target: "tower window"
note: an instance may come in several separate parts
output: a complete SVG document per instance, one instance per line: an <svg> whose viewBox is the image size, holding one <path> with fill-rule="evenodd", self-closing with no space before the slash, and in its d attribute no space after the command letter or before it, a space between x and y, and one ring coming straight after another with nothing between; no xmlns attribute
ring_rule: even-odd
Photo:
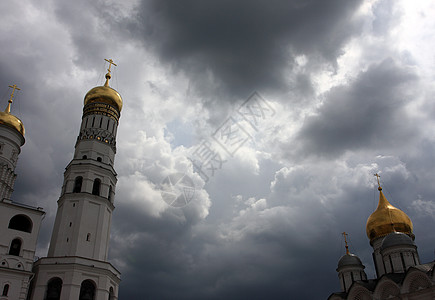
<svg viewBox="0 0 435 300"><path fill-rule="evenodd" d="M109 189L108 198L109 202L112 202L112 187L110 184Z"/></svg>
<svg viewBox="0 0 435 300"><path fill-rule="evenodd" d="M97 161L100 162L102 162L102 158L101 157L97 157Z"/></svg>
<svg viewBox="0 0 435 300"><path fill-rule="evenodd" d="M84 280L81 284L79 300L94 300L95 298L95 292L96 288L94 284L91 280Z"/></svg>
<svg viewBox="0 0 435 300"><path fill-rule="evenodd" d="M79 176L75 178L74 188L73 189L73 193L80 193L81 191L82 186L83 178L82 176Z"/></svg>
<svg viewBox="0 0 435 300"><path fill-rule="evenodd" d="M22 243L20 239L16 238L17 239L12 240L9 252L9 255L19 256L20 255L21 245Z"/></svg>
<svg viewBox="0 0 435 300"><path fill-rule="evenodd" d="M60 300L60 296L62 288L62 283L63 283L61 279L57 277L51 279L50 280L47 285L46 300Z"/></svg>
<svg viewBox="0 0 435 300"><path fill-rule="evenodd" d="M3 289L2 296L8 296L9 286L9 284L5 284Z"/></svg>
<svg viewBox="0 0 435 300"><path fill-rule="evenodd" d="M110 287L109 292L109 296L108 300L114 300L114 292L113 287Z"/></svg>
<svg viewBox="0 0 435 300"><path fill-rule="evenodd" d="M69 225L70 228L72 226L72 222L70 222Z"/></svg>
<svg viewBox="0 0 435 300"><path fill-rule="evenodd" d="M91 234L89 233L87 233L86 241L90 241Z"/></svg>
<svg viewBox="0 0 435 300"><path fill-rule="evenodd" d="M97 178L97 179L94 180L92 192L93 195L98 195L99 197L100 193L101 180Z"/></svg>
<svg viewBox="0 0 435 300"><path fill-rule="evenodd" d="M31 233L32 229L32 224L31 219L24 215L17 215L13 217L12 217L9 223L9 224L8 228L26 232Z"/></svg>
<svg viewBox="0 0 435 300"><path fill-rule="evenodd" d="M83 155L82 159L87 159L87 155Z"/></svg>

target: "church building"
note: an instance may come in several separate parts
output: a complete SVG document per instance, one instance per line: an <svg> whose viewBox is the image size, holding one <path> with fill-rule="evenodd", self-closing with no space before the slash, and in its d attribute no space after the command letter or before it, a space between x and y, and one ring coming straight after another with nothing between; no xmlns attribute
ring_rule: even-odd
<svg viewBox="0 0 435 300"><path fill-rule="evenodd" d="M377 209L369 216L366 226L367 236L373 249L373 259L377 277L373 279L368 279L364 271L365 267L357 256L350 253L346 241L346 254L340 258L337 270L342 292L332 293L327 300L342 300L399 299L415 300L420 299L435 299L435 262L421 264L414 238L413 225L409 217L401 210L391 205L383 194L379 181L379 175L375 174L378 178L379 202Z"/></svg>
<svg viewBox="0 0 435 300"><path fill-rule="evenodd" d="M24 142L24 127L19 119L9 113L13 94L5 112L0 114L0 167L1 171L0 188L0 231L8 233L0 236L0 293L0 300L27 300L117 300L120 280L120 272L108 262L111 217L115 207L114 202L117 177L114 167L117 128L123 103L120 94L110 86L112 60L107 60L109 66L105 84L91 89L84 98L83 115L72 161L67 165L60 197L57 203L58 207L47 257L40 258L34 263L34 257L38 232L44 212L39 208L29 207L10 201L15 175L14 171L17 157Z"/></svg>

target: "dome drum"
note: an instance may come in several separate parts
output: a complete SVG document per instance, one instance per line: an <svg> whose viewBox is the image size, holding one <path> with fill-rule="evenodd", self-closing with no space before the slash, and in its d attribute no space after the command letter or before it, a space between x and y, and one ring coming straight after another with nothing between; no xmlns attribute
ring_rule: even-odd
<svg viewBox="0 0 435 300"><path fill-rule="evenodd" d="M104 102L101 102L93 101L89 103L85 103L85 105L83 109L83 117L88 116L86 115L97 114L107 116L111 118L117 122L119 121L120 114L118 110L113 106Z"/></svg>

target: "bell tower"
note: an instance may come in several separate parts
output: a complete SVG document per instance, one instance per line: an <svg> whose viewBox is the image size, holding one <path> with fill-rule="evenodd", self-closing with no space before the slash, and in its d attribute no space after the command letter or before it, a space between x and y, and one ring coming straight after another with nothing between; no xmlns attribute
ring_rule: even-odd
<svg viewBox="0 0 435 300"><path fill-rule="evenodd" d="M109 86L112 65L116 66L115 62L106 59L109 66L105 84L91 89L84 98L83 114L79 133L75 146L74 156L64 172L64 180L60 197L58 201L58 208L48 253L48 257L41 259L35 263L36 277L32 299L63 300L71 299L88 300L98 300L117 299L120 274L107 260L109 246L111 218L114 208L114 200L117 175L114 169L114 162L116 150L116 134L122 106L122 99L118 92Z"/></svg>
<svg viewBox="0 0 435 300"><path fill-rule="evenodd" d="M28 289L30 281L33 276L32 267L34 261L37 239L41 222L45 214L41 208L33 207L10 200L12 193L16 177L15 170L18 157L25 140L24 136L25 132L23 124L20 119L11 113L11 106L15 91L20 89L15 85L8 86L13 89L5 111L0 111L0 233L0 299L9 299L26 300Z"/></svg>

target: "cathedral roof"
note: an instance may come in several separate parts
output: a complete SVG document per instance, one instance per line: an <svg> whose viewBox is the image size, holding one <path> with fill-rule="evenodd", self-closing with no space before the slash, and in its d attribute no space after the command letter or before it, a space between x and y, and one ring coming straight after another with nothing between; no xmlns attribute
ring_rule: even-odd
<svg viewBox="0 0 435 300"><path fill-rule="evenodd" d="M341 257L338 263L338 268L345 266L356 265L361 266L359 265L364 266L359 258L359 257L353 254L349 253L350 254L346 254Z"/></svg>
<svg viewBox="0 0 435 300"><path fill-rule="evenodd" d="M382 250L394 246L402 245L415 246L415 244L413 240L407 235L403 233L398 232L394 232L387 235L382 242L381 249Z"/></svg>
<svg viewBox="0 0 435 300"><path fill-rule="evenodd" d="M379 201L377 209L371 214L367 221L366 228L367 237L369 238L371 242L377 238L386 236L390 233L395 232L401 232L413 236L412 229L413 231L413 225L409 217L401 210L391 205L385 197L380 186L378 189L380 193L379 197Z"/></svg>

